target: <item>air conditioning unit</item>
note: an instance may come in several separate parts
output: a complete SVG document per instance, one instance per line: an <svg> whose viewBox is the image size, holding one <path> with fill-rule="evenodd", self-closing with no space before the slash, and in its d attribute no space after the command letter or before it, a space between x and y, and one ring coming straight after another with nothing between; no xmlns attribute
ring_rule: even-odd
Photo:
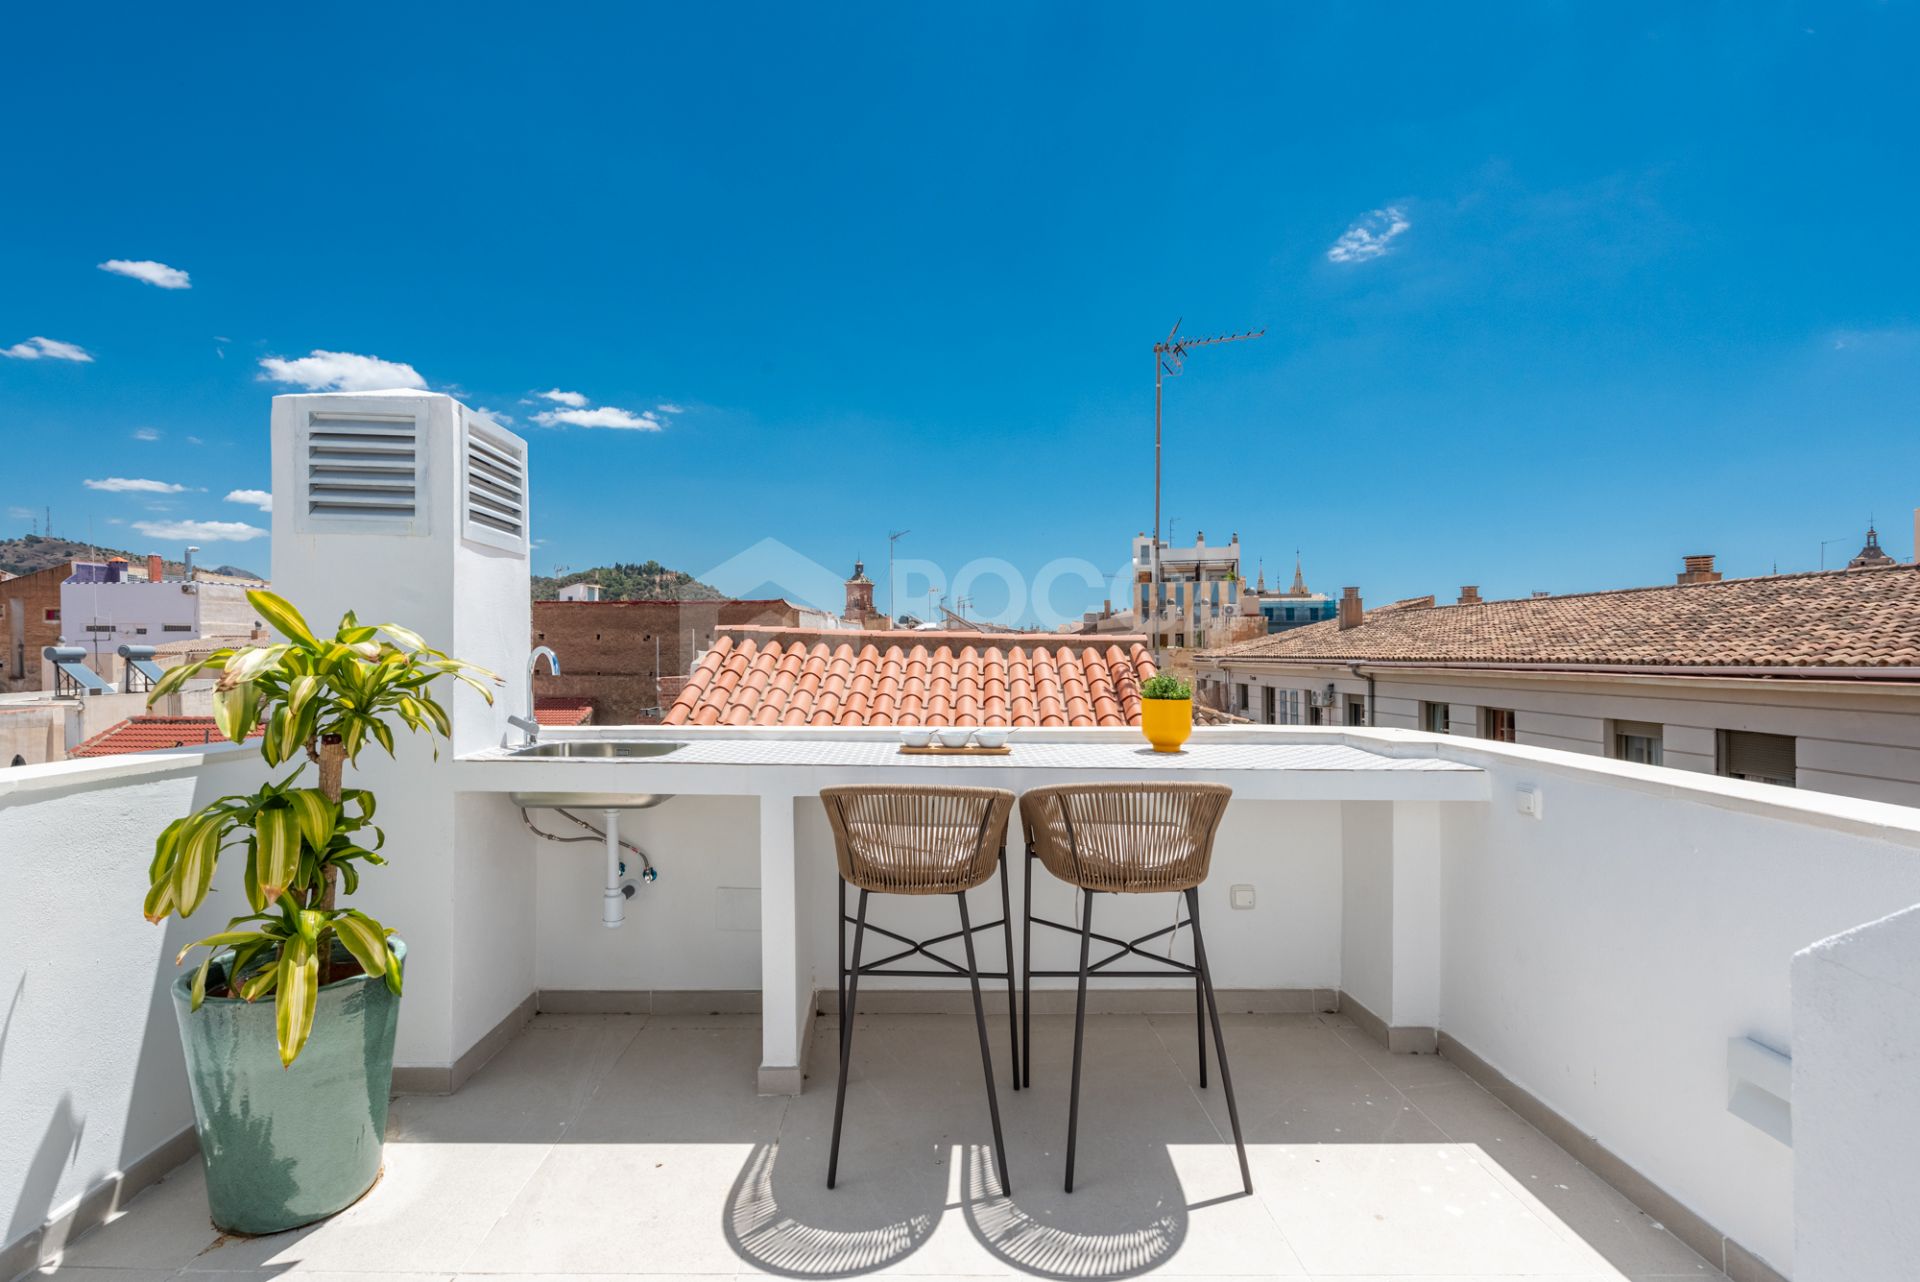
<svg viewBox="0 0 1920 1282"><path fill-rule="evenodd" d="M1312 706L1322 708L1331 708L1335 706L1337 697L1336 687L1330 682L1322 691L1310 692L1310 701Z"/></svg>

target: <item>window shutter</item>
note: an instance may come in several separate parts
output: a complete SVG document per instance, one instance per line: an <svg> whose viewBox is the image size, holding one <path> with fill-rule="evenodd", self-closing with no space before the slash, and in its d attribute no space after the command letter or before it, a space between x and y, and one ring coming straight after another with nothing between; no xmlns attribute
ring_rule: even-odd
<svg viewBox="0 0 1920 1282"><path fill-rule="evenodd" d="M1731 776L1793 785L1796 779L1795 739L1789 736L1741 731L1722 731L1723 773Z"/></svg>

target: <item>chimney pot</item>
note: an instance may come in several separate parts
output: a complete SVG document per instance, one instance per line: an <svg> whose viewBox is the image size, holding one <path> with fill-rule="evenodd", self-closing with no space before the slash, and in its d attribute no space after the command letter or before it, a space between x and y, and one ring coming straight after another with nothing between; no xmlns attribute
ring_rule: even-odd
<svg viewBox="0 0 1920 1282"><path fill-rule="evenodd" d="M151 582L156 583L162 582L164 578L164 565L163 558L157 554L149 554L147 558L148 577Z"/></svg>
<svg viewBox="0 0 1920 1282"><path fill-rule="evenodd" d="M1355 586L1343 587L1342 597L1338 605L1338 630L1345 631L1361 625L1364 618L1364 610L1359 588Z"/></svg>
<svg viewBox="0 0 1920 1282"><path fill-rule="evenodd" d="M1477 604L1482 602L1477 585L1462 585L1457 604Z"/></svg>
<svg viewBox="0 0 1920 1282"><path fill-rule="evenodd" d="M1723 577L1715 568L1715 557L1711 553L1701 555L1688 555L1683 558L1684 571L1677 577L1676 583L1685 584L1720 581Z"/></svg>

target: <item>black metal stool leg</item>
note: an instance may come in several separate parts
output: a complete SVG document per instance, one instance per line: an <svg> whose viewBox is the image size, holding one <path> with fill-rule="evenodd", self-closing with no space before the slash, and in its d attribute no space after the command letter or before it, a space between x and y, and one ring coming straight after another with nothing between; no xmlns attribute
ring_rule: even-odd
<svg viewBox="0 0 1920 1282"><path fill-rule="evenodd" d="M1215 991L1206 957L1200 923L1197 887L1185 891L1192 921L1196 964L1200 970L1213 1031L1213 1036L1221 1081L1226 1101L1245 1191L1249 1196L1253 1192L1249 1167L1229 1069Z"/></svg>
<svg viewBox="0 0 1920 1282"><path fill-rule="evenodd" d="M1206 1043L1207 1037L1207 1025L1204 984L1196 964L1195 987L1195 1003L1198 1073L1198 1084L1201 1089L1206 1089L1208 1084L1207 1055Z"/></svg>
<svg viewBox="0 0 1920 1282"><path fill-rule="evenodd" d="M841 1015L842 1027L839 1068L827 1183L830 1189L835 1187L849 1068L854 1014L869 892L863 887L859 896L851 964L846 981Z"/></svg>
<svg viewBox="0 0 1920 1282"><path fill-rule="evenodd" d="M1072 1193L1077 1141L1077 1128L1083 1055L1084 1031L1091 935L1091 921L1094 892L1083 889L1084 901L1082 935L1078 982L1070 1099L1069 1130L1066 1149L1065 1192Z"/></svg>
<svg viewBox="0 0 1920 1282"><path fill-rule="evenodd" d="M1015 961L1011 923L1009 874L1004 841L999 852L999 866L1002 906L1002 920L1007 971L1007 989L1009 1004L1010 1057L1013 1089L1018 1092L1021 1088L1021 1070L1019 1017L1016 998Z"/></svg>
<svg viewBox="0 0 1920 1282"><path fill-rule="evenodd" d="M836 920L836 932L838 948L838 970L836 992L841 1024L841 1036L844 1041L847 1024L846 991L847 971L847 941L846 937L847 895L848 883L843 876L839 879L838 908Z"/></svg>
<svg viewBox="0 0 1920 1282"><path fill-rule="evenodd" d="M1035 856L1032 844L1026 844L1024 863L1022 966L1023 973L1022 1054L1022 1080L1024 1087L1031 1089L1032 1006L1031 965L1032 912L1031 900L1033 863Z"/></svg>
<svg viewBox="0 0 1920 1282"><path fill-rule="evenodd" d="M961 892L955 896L958 903L969 976L971 986L995 1151L1003 1196L1010 1196L1007 1160L999 1111L978 969L965 893Z"/></svg>

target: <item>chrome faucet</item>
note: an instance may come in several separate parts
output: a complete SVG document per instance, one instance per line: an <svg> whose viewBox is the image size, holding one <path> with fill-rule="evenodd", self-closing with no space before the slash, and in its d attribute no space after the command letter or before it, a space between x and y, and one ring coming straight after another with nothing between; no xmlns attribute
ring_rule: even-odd
<svg viewBox="0 0 1920 1282"><path fill-rule="evenodd" d="M509 724L522 730L525 736L523 745L532 745L538 741L540 727L535 713L534 676L541 656L546 656L551 676L561 676L561 666L555 653L551 648L543 645L533 649L528 659L526 683L526 716L510 715L508 719Z"/></svg>

